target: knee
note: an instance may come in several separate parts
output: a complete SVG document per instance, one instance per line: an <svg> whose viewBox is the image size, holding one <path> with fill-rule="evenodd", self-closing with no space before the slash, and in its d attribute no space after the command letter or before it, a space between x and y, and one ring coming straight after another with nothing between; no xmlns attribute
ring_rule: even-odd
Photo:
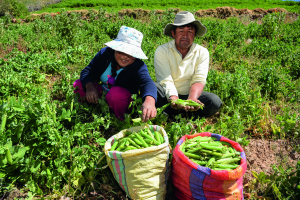
<svg viewBox="0 0 300 200"><path fill-rule="evenodd" d="M73 84L73 85L74 88L78 87L78 89L82 90L82 84L80 79L77 79Z"/></svg>
<svg viewBox="0 0 300 200"><path fill-rule="evenodd" d="M211 98L211 104L212 110L213 108L216 112L221 108L222 102L219 96L218 96L214 94L213 94Z"/></svg>
<svg viewBox="0 0 300 200"><path fill-rule="evenodd" d="M221 99L219 98L220 97L214 94L210 94L209 97L206 102L204 106L204 111L205 109L204 113L205 117L208 117L213 115L217 112L218 112L221 107L222 103Z"/></svg>
<svg viewBox="0 0 300 200"><path fill-rule="evenodd" d="M131 101L131 93L126 89L122 87L118 86L113 86L115 87L110 88L109 92L106 95L106 99L108 102L115 103L120 103L120 100L126 100Z"/></svg>

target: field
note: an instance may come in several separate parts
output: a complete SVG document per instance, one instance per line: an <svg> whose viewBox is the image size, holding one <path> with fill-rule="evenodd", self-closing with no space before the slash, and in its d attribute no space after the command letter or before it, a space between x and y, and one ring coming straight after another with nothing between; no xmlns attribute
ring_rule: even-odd
<svg viewBox="0 0 300 200"><path fill-rule="evenodd" d="M94 8L98 10L101 7L106 8L110 12L115 12L124 9L141 8L151 10L157 9L164 10L171 8L179 8L183 10L187 10L193 12L202 9L214 9L218 7L228 6L233 7L240 9L247 8L252 10L256 8L262 8L266 9L279 7L284 8L290 12L299 12L299 2L291 1L271 0L265 0L261 1L257 0L250 1L244 0L211 0L213 1L199 0L184 1L178 0L138 0L134 1L126 0L121 1L117 0L88 0L84 1L80 0L63 0L59 3L53 4L52 3L61 1L59 0L19 0L20 2L24 2L26 6L30 6L32 8L37 7L41 7L45 6L41 11L37 11L34 13L51 12L55 12L60 11L61 8L65 8L68 10L73 10ZM52 4L48 7L46 7L50 4Z"/></svg>
<svg viewBox="0 0 300 200"><path fill-rule="evenodd" d="M41 19L27 21L16 19L13 24L8 17L0 18L0 178L0 197L5 198L52 198L69 197L73 199L87 198L100 199L125 199L125 194L114 179L105 159L99 159L104 155L103 148L107 139L121 130L142 124L130 120L139 116L138 112L141 99L134 95L133 112L127 115L125 121L121 122L112 115L104 99L99 100L99 104L95 106L78 102L78 98L73 92L73 82L79 78L80 72L104 45L116 37L120 26L125 25L138 29L144 34L142 48L149 59L145 61L148 67L152 79L156 81L153 63L155 49L171 39L163 35L163 26L174 21L175 11L168 8L173 6L180 9L195 10L226 6L253 9L259 7L265 9L282 7L291 12L299 12L295 15L275 11L255 20L250 16L229 17L225 19L209 17L198 18L209 30L203 38L197 38L195 42L208 48L210 55L210 69L205 90L218 94L224 103L216 115L206 119L189 119L182 115L170 120L164 114L146 123L163 126L168 135L171 147L174 148L181 137L190 133L210 132L222 135L241 144L245 150L249 168L245 177L244 190L245 198L250 199L266 198L273 199L297 199L300 194L300 164L299 160L300 142L300 78L300 31L299 4L270 1L257 1L259 6L252 7L244 1L231 1L224 5L220 3L225 1L212 1L212 5L206 4L194 9L175 0L167 4L155 4L156 1L143 1L139 0L129 5L118 4L111 13L110 4L99 8L96 4L92 6L97 12L88 11L84 17L77 13L69 13L65 10L75 9L75 3L81 3L76 9L86 8L86 3L95 1L64 1L36 12L57 13L53 15L46 15ZM150 9L149 15L139 18L124 16L120 17L116 11L125 8L139 8L142 2L145 9ZM172 188L169 182L167 198L171 199ZM164 9L164 14L156 14L153 9ZM63 11L60 5L70 5ZM26 1L29 6L35 1Z"/></svg>

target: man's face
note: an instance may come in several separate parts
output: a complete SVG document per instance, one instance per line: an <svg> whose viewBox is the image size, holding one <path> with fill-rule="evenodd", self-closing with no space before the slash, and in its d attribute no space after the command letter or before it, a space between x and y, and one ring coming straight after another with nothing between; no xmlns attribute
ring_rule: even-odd
<svg viewBox="0 0 300 200"><path fill-rule="evenodd" d="M195 30L194 26L187 26L183 27L180 27L176 28L175 33L174 32L172 29L171 33L172 31L172 35L175 40L176 47L182 49L189 49L190 47L193 43L195 36Z"/></svg>

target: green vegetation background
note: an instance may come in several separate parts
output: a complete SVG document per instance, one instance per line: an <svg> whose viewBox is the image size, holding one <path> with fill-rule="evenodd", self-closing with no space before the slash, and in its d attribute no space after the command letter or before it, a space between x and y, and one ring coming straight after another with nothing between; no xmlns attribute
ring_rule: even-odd
<svg viewBox="0 0 300 200"><path fill-rule="evenodd" d="M176 0L137 0L133 1L129 0L125 0L121 1L117 0L84 0L62 0L60 3L48 5L50 3L54 3L56 0L13 0L23 3L26 7L37 8L43 8L33 13L52 12L59 12L61 8L65 8L68 10L90 9L93 8L97 10L101 7L106 9L109 12L116 12L122 9L126 9L141 8L150 10L157 9L164 10L172 8L179 8L182 10L187 10L193 12L202 9L214 9L218 7L228 6L233 8L240 9L247 8L251 10L258 8L266 9L279 7L285 9L290 12L299 12L300 6L300 2L291 1L273 0L251 0L253 1L245 0L209 0L211 1L203 0L192 0L188 1Z"/></svg>

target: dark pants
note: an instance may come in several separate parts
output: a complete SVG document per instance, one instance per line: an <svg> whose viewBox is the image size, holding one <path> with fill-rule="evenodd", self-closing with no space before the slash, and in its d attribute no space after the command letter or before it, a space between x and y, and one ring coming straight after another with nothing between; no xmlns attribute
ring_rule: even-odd
<svg viewBox="0 0 300 200"><path fill-rule="evenodd" d="M215 94L203 91L201 95L201 96L197 99L204 104L204 106L203 110L199 109L198 111L188 112L181 110L176 110L171 108L170 106L165 109L164 112L170 116L179 115L177 114L182 114L182 116L187 116L189 117L194 116L198 118L207 117L214 115L220 108L222 104L222 102L220 98L216 95ZM155 82L155 84L157 88L157 98L156 107L159 108L168 103L168 100L166 96L163 88L159 83ZM179 98L185 100L188 98L188 95L179 95Z"/></svg>

